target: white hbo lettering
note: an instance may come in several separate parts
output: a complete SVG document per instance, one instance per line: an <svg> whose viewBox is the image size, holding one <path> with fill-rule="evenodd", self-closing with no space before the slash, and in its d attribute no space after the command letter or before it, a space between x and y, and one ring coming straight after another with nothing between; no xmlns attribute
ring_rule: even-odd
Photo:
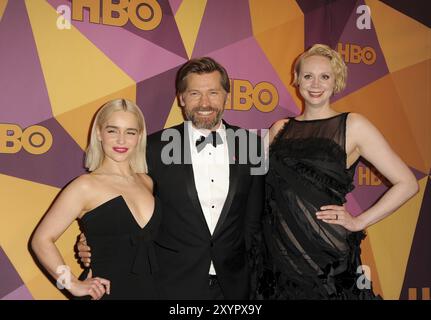
<svg viewBox="0 0 431 320"><path fill-rule="evenodd" d="M64 289L70 289L71 287L71 274L70 267L66 265L61 265L57 267L56 274L59 274L59 278L58 276L56 283L57 288L61 290Z"/></svg>

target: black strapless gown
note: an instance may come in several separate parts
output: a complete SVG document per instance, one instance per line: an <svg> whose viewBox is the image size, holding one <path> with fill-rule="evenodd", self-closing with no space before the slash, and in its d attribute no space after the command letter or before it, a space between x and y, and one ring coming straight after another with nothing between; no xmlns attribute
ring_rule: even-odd
<svg viewBox="0 0 431 320"><path fill-rule="evenodd" d="M361 265L360 254L360 242L365 236L365 232L351 232L339 225L329 224L317 219L315 214L322 205L343 205L347 193L353 190L353 179L356 163L346 170L346 160L345 143L347 112L327 119L304 121L299 121L292 118L276 136L270 148L269 170L266 179L266 202L263 222L265 253L258 256L254 262L257 276L257 298L270 299L372 299L377 298L372 291L371 283L365 281L363 272L357 268Z"/></svg>
<svg viewBox="0 0 431 320"><path fill-rule="evenodd" d="M155 279L155 274L158 270L158 266L154 248L153 240L156 236L161 222L161 208L160 201L155 196L155 206L152 216L143 229L139 226L122 196L117 196L88 212L80 219L79 224L87 239L87 243L91 248L91 267L94 277L102 277L111 281L110 295L104 295L101 299L159 299L159 292ZM88 270L81 275L81 279L86 277Z"/></svg>

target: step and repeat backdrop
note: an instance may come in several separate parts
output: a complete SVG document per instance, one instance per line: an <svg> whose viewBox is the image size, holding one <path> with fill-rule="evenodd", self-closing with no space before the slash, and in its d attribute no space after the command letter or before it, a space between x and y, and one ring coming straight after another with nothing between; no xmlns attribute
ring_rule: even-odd
<svg viewBox="0 0 431 320"><path fill-rule="evenodd" d="M357 112L369 118L381 131L394 149L414 172L420 186L419 193L387 219L367 230L368 236L362 245L363 262L370 268L375 290L386 299L430 299L431 275L431 194L430 171L431 155L430 130L431 110L430 95L431 23L426 1L366 0L115 0L0 0L0 299L62 299L66 298L38 267L29 249L29 239L36 226L62 188L75 177L84 173L83 156L92 116L103 103L114 98L124 97L137 102L145 116L149 133L180 123L183 117L175 99L174 80L178 68L191 57L212 56L227 68L232 84L231 103L226 107L225 118L229 123L248 128L268 128L277 119L298 115L303 105L292 85L292 63L301 52L315 43L327 43L342 55L349 68L348 88L332 100L335 110ZM348 197L348 209L358 215L373 204L388 189L388 183L368 163L360 162L355 175L355 189ZM57 243L68 264L77 275L81 270L75 258L74 247L79 230L75 222L62 236Z"/></svg>

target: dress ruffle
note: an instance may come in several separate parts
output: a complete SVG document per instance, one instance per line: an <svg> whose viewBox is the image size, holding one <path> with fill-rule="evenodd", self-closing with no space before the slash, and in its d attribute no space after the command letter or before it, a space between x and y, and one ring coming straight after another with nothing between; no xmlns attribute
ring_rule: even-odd
<svg viewBox="0 0 431 320"><path fill-rule="evenodd" d="M290 276L275 266L268 263L264 264L260 257L256 262L259 266L259 277L254 285L255 293L253 299L262 300L381 300L382 296L374 294L370 280L367 287L359 289L358 282L364 282L365 276L362 271L358 273L357 267L360 265L360 241L366 237L364 232L351 233L348 240L352 250L349 258L343 261L337 260L323 268L322 273L315 278L311 275L303 275L302 279ZM345 269L341 274L337 271L340 269Z"/></svg>
<svg viewBox="0 0 431 320"><path fill-rule="evenodd" d="M346 170L345 135L346 113L339 116L317 122L290 121L278 134L270 148L270 158L269 169L266 179L266 198L263 219L263 230L264 240L250 254L250 266L253 271L253 288L256 299L291 299L348 300L381 299L373 293L371 282L366 280L362 268L360 243L366 236L364 232L351 232L339 225L326 223L317 219L315 214L322 205L329 204L343 205L346 201L346 195L354 189L353 180L356 164Z"/></svg>
<svg viewBox="0 0 431 320"><path fill-rule="evenodd" d="M340 146L331 140L320 138L308 138L310 139L282 140L270 149L274 155L275 161L280 161L285 166L292 169L308 187L316 188L326 193L332 197L336 203L343 203L346 201L344 195L350 192L354 189L353 180L354 171L345 168L346 156ZM290 177L284 177L286 180ZM313 150L312 154L309 150Z"/></svg>

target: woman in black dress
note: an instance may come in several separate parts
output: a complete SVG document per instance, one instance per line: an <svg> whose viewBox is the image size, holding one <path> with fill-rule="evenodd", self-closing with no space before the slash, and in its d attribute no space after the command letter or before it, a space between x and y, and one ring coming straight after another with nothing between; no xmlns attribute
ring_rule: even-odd
<svg viewBox="0 0 431 320"><path fill-rule="evenodd" d="M65 188L41 222L32 238L32 247L41 263L54 278L74 296L96 299L153 299L158 297L154 274L157 270L157 263L153 246L153 239L157 232L161 218L160 203L153 196L153 183L147 172L145 153L146 147L146 134L145 123L141 110L133 102L123 99L117 99L107 103L97 112L92 128L90 142L86 154L86 166L90 173L78 177ZM87 242L92 248L91 275L82 281L69 272L65 274L67 268L55 242L76 218L87 237Z"/></svg>
<svg viewBox="0 0 431 320"><path fill-rule="evenodd" d="M360 242L365 236L364 229L388 216L417 192L418 185L414 176L401 159L396 155L376 128L363 116L353 113L339 113L332 109L329 101L331 96L344 88L347 74L346 66L337 52L324 45L315 45L297 59L294 69L294 82L305 102L304 113L297 117L277 121L270 130L269 169L266 179L266 205L263 223L266 248L265 268L260 268L260 278L258 286L258 297L269 299L377 299L373 292L370 281L364 281L360 258ZM352 191L355 168L360 156L372 163L393 185L377 203L357 217L352 216L344 206L346 194Z"/></svg>

